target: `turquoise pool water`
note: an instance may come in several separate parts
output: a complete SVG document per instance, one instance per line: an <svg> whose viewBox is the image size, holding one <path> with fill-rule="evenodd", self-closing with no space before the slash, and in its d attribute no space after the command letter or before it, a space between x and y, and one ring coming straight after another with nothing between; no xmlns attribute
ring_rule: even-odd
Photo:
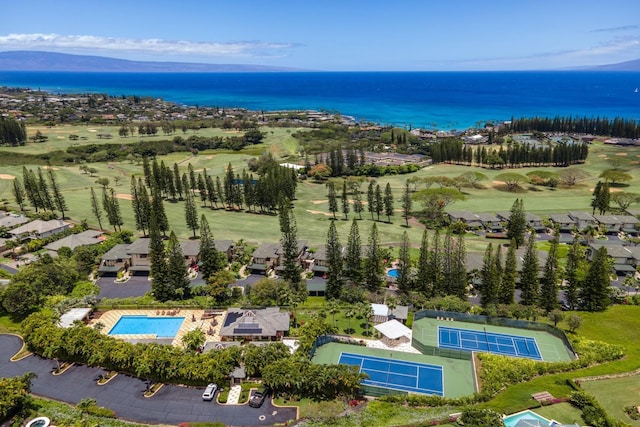
<svg viewBox="0 0 640 427"><path fill-rule="evenodd" d="M399 272L399 270L397 269L390 269L387 273L387 275L394 278L398 278Z"/></svg>
<svg viewBox="0 0 640 427"><path fill-rule="evenodd" d="M503 420L505 427L515 427L518 422L522 420L532 420L532 422L524 425L534 427L542 426L546 427L550 425L550 421L539 415L534 412L528 410L522 412L505 417Z"/></svg>
<svg viewBox="0 0 640 427"><path fill-rule="evenodd" d="M174 338L185 318L183 317L150 317L142 315L123 315L109 332L109 335L131 335L135 334L150 335L155 335L159 338Z"/></svg>

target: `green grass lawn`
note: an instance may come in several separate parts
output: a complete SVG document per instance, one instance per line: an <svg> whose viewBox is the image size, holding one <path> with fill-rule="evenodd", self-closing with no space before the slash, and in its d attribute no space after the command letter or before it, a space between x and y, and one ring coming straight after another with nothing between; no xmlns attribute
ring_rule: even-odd
<svg viewBox="0 0 640 427"><path fill-rule="evenodd" d="M566 402L533 409L533 411L549 420L554 420L566 424L571 424L586 425L581 415L581 411L573 406L569 403Z"/></svg>
<svg viewBox="0 0 640 427"><path fill-rule="evenodd" d="M493 184L494 178L505 170L478 169L489 178L484 183L486 189L465 189L467 199L449 206L448 210L470 210L476 212L508 211L516 198L524 198L525 209L529 212L541 214L571 210L589 210L591 191L601 171L611 166L608 159L613 158L636 159L640 154L640 147L616 147L594 144L587 162L582 167L591 176L572 189L551 189L536 187L534 192L512 193L501 190ZM126 199L130 192L131 175L142 176L142 166L125 161L121 162L89 164L99 171L95 176L84 175L77 166L57 166L56 176L69 208L68 216L75 220L86 219L92 227L98 224L92 213L89 201L89 187L100 187L94 182L99 178L109 178L111 185L122 198L120 202L125 228L134 229L132 204ZM171 167L176 162L183 173L190 162L197 172L205 168L210 175L221 176L229 163L238 172L245 168L248 160L267 150L283 161L296 161L299 157L299 145L292 135L297 129L281 128L262 128L266 135L263 143L238 152L204 151L195 156L188 153L174 153L158 158ZM281 237L276 216L210 210L200 207L199 214L205 214L216 238L236 240L242 239L254 243L278 241ZM0 147L0 153L42 153L67 148L71 143L86 144L99 142L106 143L134 143L139 137L120 138L117 134L117 127L60 126L52 128L30 126L29 133L39 130L50 137L47 142L39 144L30 143L23 147ZM299 183L294 213L297 221L299 238L308 240L312 247L324 243L330 220L325 186L307 181ZM389 182L395 197L396 214L392 219L392 224L377 222L380 241L396 250L405 230L413 245L419 245L422 227L403 228L400 200L407 175L379 177L378 181L383 188ZM165 206L172 230L181 238L187 238L192 234L186 227L184 216L184 202L173 203L167 202ZM441 175L454 177L474 169L465 166L435 165L410 175L423 177ZM346 242L354 213L350 212L348 220L343 220L341 214L335 223L342 242ZM0 201L5 200L14 208L10 179L0 179ZM358 222L362 241L365 245L373 222L368 212L364 212L362 221ZM487 245L488 239L469 238L467 242L467 250L482 252ZM22 177L22 164L2 167L3 176ZM633 168L629 171L635 179L625 191L640 192L640 169ZM229 131L218 129L202 129L198 135L231 135ZM97 140L97 133L112 133L113 140ZM68 137L71 133L87 137L86 141L70 141ZM523 168L515 171L524 174L536 168ZM421 210L420 204L414 201L414 211ZM144 138L166 139L171 137L157 136ZM627 156L615 156L621 152Z"/></svg>
<svg viewBox="0 0 640 427"><path fill-rule="evenodd" d="M624 411L624 406L640 406L640 375L623 378L602 380L583 382L580 387L594 396L612 418L621 420L630 425L635 426L640 426L640 420L633 420L626 415Z"/></svg>
<svg viewBox="0 0 640 427"><path fill-rule="evenodd" d="M512 385L489 402L482 405L503 413L515 413L536 403L530 396L538 392L547 391L556 397L568 397L572 390L565 380L588 376L627 372L640 368L640 306L627 306L621 305L611 307L604 313L578 313L585 321L577 332L580 336L590 339L621 345L625 348L626 355L623 359L571 372L535 378L529 382ZM562 322L559 327L567 327Z"/></svg>
<svg viewBox="0 0 640 427"><path fill-rule="evenodd" d="M15 320L6 313L0 312L0 333L18 333L20 330L20 322Z"/></svg>

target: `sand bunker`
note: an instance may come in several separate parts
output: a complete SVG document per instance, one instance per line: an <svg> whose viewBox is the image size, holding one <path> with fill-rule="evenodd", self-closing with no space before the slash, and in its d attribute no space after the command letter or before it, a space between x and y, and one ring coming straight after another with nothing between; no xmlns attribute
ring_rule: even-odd
<svg viewBox="0 0 640 427"><path fill-rule="evenodd" d="M312 214L319 214L324 215L329 217L333 217L333 214L331 213L321 211L311 210L305 210L308 212Z"/></svg>
<svg viewBox="0 0 640 427"><path fill-rule="evenodd" d="M119 193L114 196L118 199L128 200L130 201L134 198L130 195L132 194Z"/></svg>
<svg viewBox="0 0 640 427"><path fill-rule="evenodd" d="M59 168L53 167L46 165L42 167L44 168L42 169L50 170L48 169L55 170L59 170Z"/></svg>
<svg viewBox="0 0 640 427"><path fill-rule="evenodd" d="M205 159L209 160L214 158L214 156L212 155L208 155L210 156L206 156Z"/></svg>
<svg viewBox="0 0 640 427"><path fill-rule="evenodd" d="M7 174L0 174L0 179L5 180L11 180L15 179L15 176Z"/></svg>
<svg viewBox="0 0 640 427"><path fill-rule="evenodd" d="M319 204L328 203L328 200L314 200L311 202L315 205Z"/></svg>

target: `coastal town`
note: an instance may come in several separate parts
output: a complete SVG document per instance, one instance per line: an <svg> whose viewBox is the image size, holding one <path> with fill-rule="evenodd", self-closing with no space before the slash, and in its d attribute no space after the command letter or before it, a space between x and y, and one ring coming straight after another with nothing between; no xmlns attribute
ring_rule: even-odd
<svg viewBox="0 0 640 427"><path fill-rule="evenodd" d="M593 413L607 414L592 391L611 378L635 378L629 363L638 350L607 339L609 325L634 318L639 301L640 234L636 130L617 131L612 119L609 133L541 131L519 118L459 131L417 129L362 123L331 111L253 111L236 108L182 106L156 98L94 94L55 94L29 89L2 88L0 110L3 122L0 231L1 304L10 326L2 330L23 336L2 335L0 375L30 388L35 395L73 403L95 417L116 417L145 424L218 423L225 425L289 425L320 421L332 426L333 418L312 412L312 402L363 414L371 403L407 405L432 425L474 424L486 415L509 427L522 420L547 425L593 425ZM528 387L508 408L494 402L521 381ZM636 329L626 327L625 342L633 341ZM531 362L541 374L527 372Z"/></svg>

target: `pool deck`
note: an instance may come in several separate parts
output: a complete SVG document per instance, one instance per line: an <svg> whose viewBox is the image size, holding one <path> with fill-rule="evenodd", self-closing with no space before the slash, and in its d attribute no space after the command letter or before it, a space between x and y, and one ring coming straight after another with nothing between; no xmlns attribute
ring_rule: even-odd
<svg viewBox="0 0 640 427"><path fill-rule="evenodd" d="M123 315L158 317L172 317L166 313L175 312L174 317L185 317L172 342L173 346L182 346L181 339L186 333L195 329L201 329L205 334L205 342L219 342L220 338L219 334L222 322L225 314L221 314L201 320L204 310L198 309L181 309L177 312L178 309L168 310L144 309L131 309L127 310L111 310L104 313L98 318L90 320L89 326L93 326L97 323L102 323L104 326L101 331L106 335ZM132 334L128 335L113 335L114 338L126 340L136 340L155 339L156 335L140 334ZM194 317L196 321L192 321Z"/></svg>

